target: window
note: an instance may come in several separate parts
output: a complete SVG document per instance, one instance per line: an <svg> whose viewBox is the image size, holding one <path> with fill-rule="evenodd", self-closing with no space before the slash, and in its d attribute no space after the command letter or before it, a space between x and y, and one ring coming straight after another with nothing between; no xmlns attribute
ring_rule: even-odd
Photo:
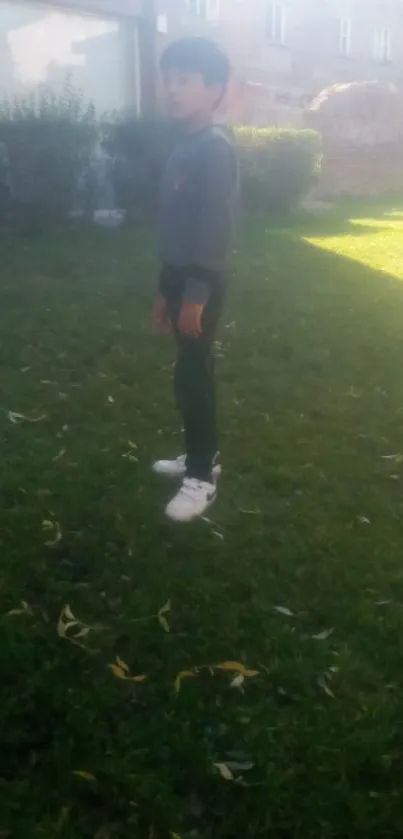
<svg viewBox="0 0 403 839"><path fill-rule="evenodd" d="M374 42L374 59L380 62L386 62L390 60L391 56L391 31L385 28L375 29Z"/></svg>
<svg viewBox="0 0 403 839"><path fill-rule="evenodd" d="M219 0L187 0L187 6L190 13L207 21L213 21L219 19Z"/></svg>
<svg viewBox="0 0 403 839"><path fill-rule="evenodd" d="M156 24L157 32L160 34L167 34L168 32L168 22L167 15L165 14L159 14L161 15L157 15Z"/></svg>
<svg viewBox="0 0 403 839"><path fill-rule="evenodd" d="M268 8L267 25L267 36L270 42L272 43L281 45L285 43L286 17L286 11L284 6L280 3L270 3Z"/></svg>
<svg viewBox="0 0 403 839"><path fill-rule="evenodd" d="M341 18L339 21L339 54L345 56L349 56L351 49L351 33L352 27L350 18Z"/></svg>
<svg viewBox="0 0 403 839"><path fill-rule="evenodd" d="M0 3L0 98L28 97L39 87L44 86L58 96L62 93L67 80L82 96L85 103L92 102L98 113L137 108L139 104L138 54L135 41L124 20L100 15L86 15L66 8L46 6L41 2L22 2L16 0Z"/></svg>
<svg viewBox="0 0 403 839"><path fill-rule="evenodd" d="M209 21L218 20L219 18L219 0L207 0L207 18Z"/></svg>

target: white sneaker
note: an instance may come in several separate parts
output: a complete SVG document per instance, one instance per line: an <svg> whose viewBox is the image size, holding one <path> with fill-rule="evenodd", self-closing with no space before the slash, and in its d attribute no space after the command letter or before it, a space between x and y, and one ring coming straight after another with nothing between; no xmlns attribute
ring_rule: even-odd
<svg viewBox="0 0 403 839"><path fill-rule="evenodd" d="M217 490L215 484L201 481L191 478L185 478L179 491L166 508L166 515L174 521L181 522L189 522L203 515L206 511L214 502L217 496Z"/></svg>
<svg viewBox="0 0 403 839"><path fill-rule="evenodd" d="M180 455L179 457L173 460L162 460L156 461L153 465L153 470L156 474L163 475L174 478L186 477L186 455ZM218 464L213 467L213 476L216 478L220 477L222 469L220 464Z"/></svg>

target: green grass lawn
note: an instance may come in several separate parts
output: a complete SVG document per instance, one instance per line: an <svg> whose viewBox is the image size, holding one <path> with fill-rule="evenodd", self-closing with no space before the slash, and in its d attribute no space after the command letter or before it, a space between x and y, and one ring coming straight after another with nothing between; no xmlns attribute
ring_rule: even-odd
<svg viewBox="0 0 403 839"><path fill-rule="evenodd" d="M1 395L0 628L0 839L252 839L384 839L403 835L403 207L346 207L318 219L303 215L287 228L250 223L241 235L234 261L231 298L218 346L224 474L211 519L188 527L173 527L161 514L171 488L150 474L152 457L180 452L181 444L170 392L173 354L169 341L154 336L147 325L157 273L145 234L87 232L3 243L0 292ZM238 679L236 670L217 668L223 662L239 662L259 674ZM196 670L193 675L174 685L179 672Z"/></svg>

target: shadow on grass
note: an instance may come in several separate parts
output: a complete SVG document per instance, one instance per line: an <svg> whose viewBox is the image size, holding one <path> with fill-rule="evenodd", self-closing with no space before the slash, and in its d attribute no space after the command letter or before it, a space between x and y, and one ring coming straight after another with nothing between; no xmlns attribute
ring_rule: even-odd
<svg viewBox="0 0 403 839"><path fill-rule="evenodd" d="M308 365L320 367L319 356L327 352L333 373L351 380L372 386L377 377L379 387L385 381L395 392L400 406L400 360L403 349L403 281L392 273L375 269L355 258L339 254L305 241L300 228L291 227L279 230L264 229L248 225L244 242L240 245L235 285L236 289L235 306L238 316L237 324L243 323L247 335L251 325L261 333L266 333L266 353L286 351L298 358L300 368L305 358ZM318 236L325 235L319 224L311 231ZM353 232L361 233L363 228L352 225ZM384 210L385 215L391 211L390 206ZM325 391L328 384L325 380L322 384ZM274 341L269 338L269 333L275 335ZM400 234L396 230L396 244ZM378 228L370 227L371 234ZM263 353L263 338L260 348Z"/></svg>
<svg viewBox="0 0 403 839"><path fill-rule="evenodd" d="M345 199L334 202L323 202L323 207L319 201L316 210L300 208L296 210L290 215L270 217L267 222L267 227L274 230L282 229L289 230L294 230L301 235L330 236L344 235L359 236L368 233L374 234L386 228L381 221L389 222L393 220L393 214L403 214L403 199L396 198L392 199L374 199L370 202L356 199ZM373 218L377 223L369 225L363 224L357 224L354 219L366 219Z"/></svg>

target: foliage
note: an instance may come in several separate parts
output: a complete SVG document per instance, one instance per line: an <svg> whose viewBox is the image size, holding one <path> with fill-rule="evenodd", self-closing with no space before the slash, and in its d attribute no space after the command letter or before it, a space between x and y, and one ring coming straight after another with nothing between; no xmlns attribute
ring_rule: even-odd
<svg viewBox="0 0 403 839"><path fill-rule="evenodd" d="M282 211L287 211L295 207L314 184L319 172L321 159L321 139L319 134L310 130L295 130L271 128L262 129L246 127L239 127L235 131L239 153L243 202L247 211L255 213Z"/></svg>
<svg viewBox="0 0 403 839"><path fill-rule="evenodd" d="M27 228L46 227L65 220L70 210L79 205L85 217L91 216L103 191L102 184L108 181L114 200L105 209L117 207L126 211L129 221L140 215L148 217L155 214L162 169L174 142L175 130L163 119L139 119L111 116L107 119L97 116L93 106L85 103L80 92L67 80L60 97L43 87L29 96L3 102L0 106L0 222ZM235 132L239 150L244 207L251 212L266 212L274 209L289 210L311 186L318 171L320 156L320 137L313 131L283 131L268 129L237 128Z"/></svg>
<svg viewBox="0 0 403 839"><path fill-rule="evenodd" d="M242 127L234 129L239 153L241 183L244 207L247 211L263 213L275 210L287 211L293 208L313 185L319 172L321 156L321 143L319 134L309 130L300 131L294 130L262 129ZM168 123L160 120L124 120L106 126L107 144L118 161L116 182L119 205L131 212L133 208L153 210L155 206L161 172L175 138L174 131Z"/></svg>
<svg viewBox="0 0 403 839"><path fill-rule="evenodd" d="M172 125L161 119L150 119L119 118L102 123L103 144L114 161L113 176L117 206L128 213L129 218L138 215L154 215L158 198L159 186L163 168L173 146L175 135Z"/></svg>
<svg viewBox="0 0 403 839"><path fill-rule="evenodd" d="M27 96L3 101L0 106L0 221L31 229L55 224L65 219L75 200L75 195L80 175L90 162L98 132L94 107L85 104L79 91L67 81L60 96L43 87Z"/></svg>

